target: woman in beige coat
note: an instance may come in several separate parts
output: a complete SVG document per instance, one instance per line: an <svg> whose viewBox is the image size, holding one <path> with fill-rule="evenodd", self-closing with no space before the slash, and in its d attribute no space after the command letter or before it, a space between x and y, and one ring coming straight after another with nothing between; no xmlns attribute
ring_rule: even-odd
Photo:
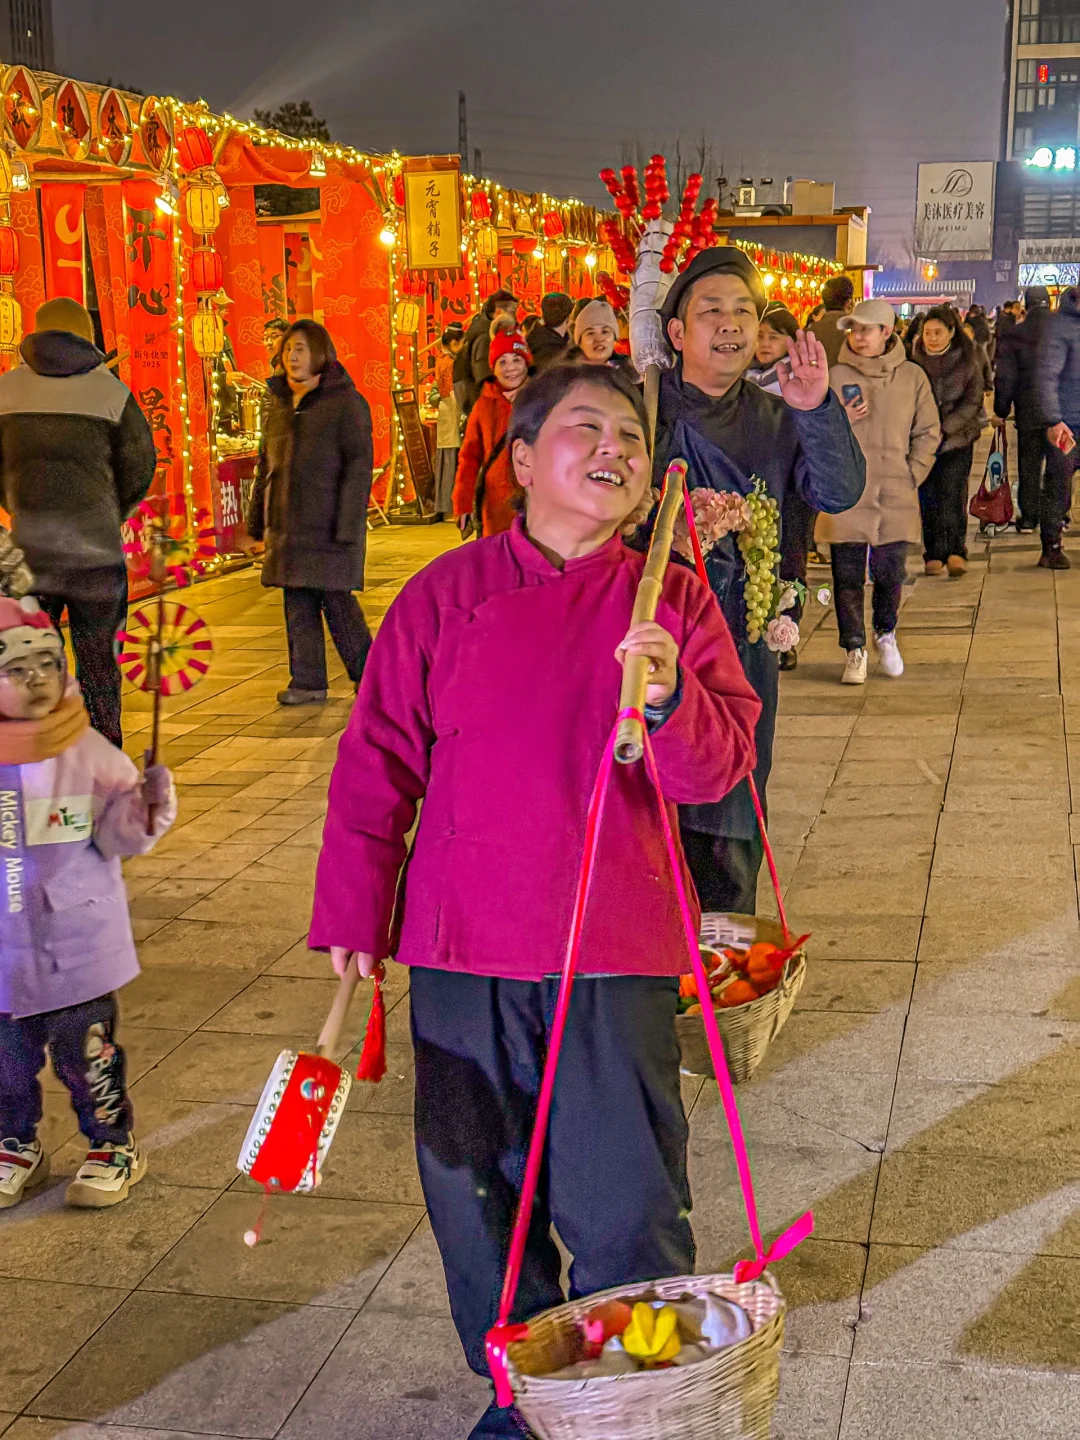
<svg viewBox="0 0 1080 1440"><path fill-rule="evenodd" d="M921 368L907 360L903 344L894 333L894 312L886 300L863 301L838 324L846 334L838 362L830 372L831 387L840 396L866 459L866 486L856 506L838 515L819 515L816 539L829 543L840 645L848 653L842 683L863 684L867 673L864 591L868 557L873 593L875 643L883 674L897 678L904 670L895 635L908 545L922 541L918 488L932 468L940 438L939 415L928 378Z"/></svg>

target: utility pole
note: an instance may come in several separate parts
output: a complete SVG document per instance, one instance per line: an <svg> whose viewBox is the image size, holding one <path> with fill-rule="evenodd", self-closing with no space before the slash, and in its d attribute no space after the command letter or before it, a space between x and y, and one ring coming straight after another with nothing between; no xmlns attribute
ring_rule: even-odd
<svg viewBox="0 0 1080 1440"><path fill-rule="evenodd" d="M464 91L459 91L458 98L458 140L461 168L463 173L469 173L469 154L467 124L466 96Z"/></svg>

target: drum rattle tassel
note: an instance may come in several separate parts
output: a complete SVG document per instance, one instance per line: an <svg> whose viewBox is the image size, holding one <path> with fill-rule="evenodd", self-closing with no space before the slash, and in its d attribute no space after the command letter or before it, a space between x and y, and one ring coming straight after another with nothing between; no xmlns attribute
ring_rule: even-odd
<svg viewBox="0 0 1080 1440"><path fill-rule="evenodd" d="M264 1197L255 1226L244 1234L244 1242L251 1247L258 1243L269 1196L274 1193L312 1192L320 1182L322 1168L350 1093L352 1076L331 1058L360 975L354 962L342 977L330 1011L320 1033L315 1053L283 1049L275 1062L246 1135L237 1162L237 1169L264 1187ZM381 987L386 974L380 963L372 978L375 992L356 1078L377 1083L385 1072L385 1005Z"/></svg>

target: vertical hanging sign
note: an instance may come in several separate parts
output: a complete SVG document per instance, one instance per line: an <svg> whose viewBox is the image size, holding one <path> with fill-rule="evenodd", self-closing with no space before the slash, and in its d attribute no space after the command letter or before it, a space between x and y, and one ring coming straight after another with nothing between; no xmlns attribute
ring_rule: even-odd
<svg viewBox="0 0 1080 1440"><path fill-rule="evenodd" d="M408 163L403 173L407 264L410 269L456 269L462 266L461 238L460 173L457 166L423 161Z"/></svg>
<svg viewBox="0 0 1080 1440"><path fill-rule="evenodd" d="M154 436L158 465L154 483L155 493L165 492L179 450L180 426L174 407L172 317L179 298L174 294L172 226L176 218L161 212L154 204L161 188L154 180L132 180L123 182L128 325L130 336L131 388L150 425Z"/></svg>
<svg viewBox="0 0 1080 1440"><path fill-rule="evenodd" d="M85 185L49 182L40 187L42 228L45 257L45 285L48 298L69 297L81 304L86 302L85 281L84 216Z"/></svg>

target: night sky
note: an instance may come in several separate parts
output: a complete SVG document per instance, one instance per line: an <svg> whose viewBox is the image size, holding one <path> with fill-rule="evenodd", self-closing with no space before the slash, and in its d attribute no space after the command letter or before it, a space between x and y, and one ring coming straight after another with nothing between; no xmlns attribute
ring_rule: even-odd
<svg viewBox="0 0 1080 1440"><path fill-rule="evenodd" d="M470 146L482 148L484 172L505 183L601 201L596 169L619 162L623 145L637 143L673 154L676 137L692 152L705 132L716 174L836 179L838 204L871 204L871 243L877 259L900 258L912 222L917 161L995 159L999 144L1004 0L768 0L736 6L729 0L550 0L530 7L489 0L329 0L306 4L274 0L188 0L151 6L126 0L54 0L57 64L62 73L205 100L239 115L289 99L308 97L339 139L359 147L417 153L457 150L456 95L463 88L469 97Z"/></svg>

